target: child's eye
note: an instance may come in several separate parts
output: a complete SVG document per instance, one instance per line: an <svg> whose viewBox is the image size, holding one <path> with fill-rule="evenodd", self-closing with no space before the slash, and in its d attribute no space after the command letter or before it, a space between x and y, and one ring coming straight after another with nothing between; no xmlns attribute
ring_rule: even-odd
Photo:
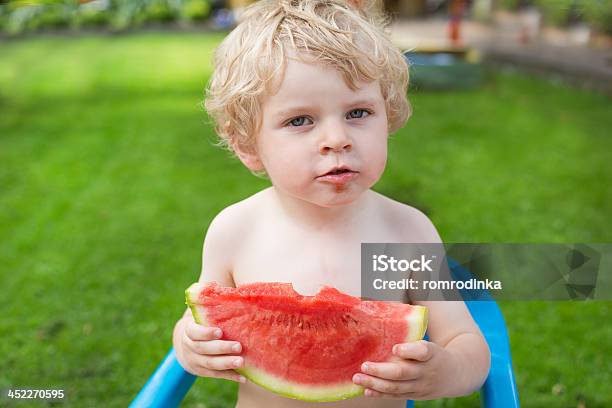
<svg viewBox="0 0 612 408"><path fill-rule="evenodd" d="M364 109L354 109L348 113L348 117L349 119L362 118L366 116L370 114L370 112Z"/></svg>
<svg viewBox="0 0 612 408"><path fill-rule="evenodd" d="M304 116L300 117L298 117L291 120L286 124L294 127L298 127L308 124L304 122L307 120L311 121L310 120L310 119Z"/></svg>

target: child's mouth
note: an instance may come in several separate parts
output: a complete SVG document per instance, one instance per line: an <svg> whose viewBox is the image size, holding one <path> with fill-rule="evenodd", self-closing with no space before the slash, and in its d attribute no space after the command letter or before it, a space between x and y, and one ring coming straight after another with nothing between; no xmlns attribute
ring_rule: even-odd
<svg viewBox="0 0 612 408"><path fill-rule="evenodd" d="M335 169L321 176L317 177L317 180L334 184L342 184L346 183L356 177L359 173L355 171L351 170L347 168L338 168L340 169Z"/></svg>

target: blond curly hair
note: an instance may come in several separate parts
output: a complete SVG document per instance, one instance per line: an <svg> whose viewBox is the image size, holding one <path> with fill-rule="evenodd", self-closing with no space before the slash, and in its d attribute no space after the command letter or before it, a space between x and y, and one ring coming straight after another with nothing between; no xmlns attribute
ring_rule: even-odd
<svg viewBox="0 0 612 408"><path fill-rule="evenodd" d="M261 105L267 93L274 94L282 82L287 56L291 51L305 62L319 63L336 69L343 77L347 86L354 90L358 82L379 81L382 95L385 100L389 134L393 133L404 125L411 112L406 95L408 84L408 66L402 54L391 42L385 28L388 24L388 17L382 12L377 0L260 0L245 9L236 28L225 38L216 50L214 58L214 70L206 90L204 106L209 116L213 121L219 138L219 144L235 152L236 148L249 152L255 152L255 136L261 124Z"/></svg>

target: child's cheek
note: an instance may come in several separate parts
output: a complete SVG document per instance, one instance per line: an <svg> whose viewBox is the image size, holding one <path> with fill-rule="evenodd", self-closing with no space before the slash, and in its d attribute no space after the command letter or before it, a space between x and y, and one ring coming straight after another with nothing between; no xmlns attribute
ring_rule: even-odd
<svg viewBox="0 0 612 408"><path fill-rule="evenodd" d="M378 143L370 145L364 152L362 160L367 169L366 173L367 173L370 183L373 184L377 182L382 176L386 167L387 157L387 147L386 143Z"/></svg>
<svg viewBox="0 0 612 408"><path fill-rule="evenodd" d="M270 161L271 173L272 181L278 185L289 189L302 187L312 180L312 175L313 171L309 166L313 167L310 158L300 156L299 151L291 151L291 149L284 149L284 151L274 155L274 159Z"/></svg>

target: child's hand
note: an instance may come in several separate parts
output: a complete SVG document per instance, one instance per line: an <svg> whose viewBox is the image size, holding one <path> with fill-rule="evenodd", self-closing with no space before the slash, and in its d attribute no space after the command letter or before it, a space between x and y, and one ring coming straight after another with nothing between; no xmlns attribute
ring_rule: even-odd
<svg viewBox="0 0 612 408"><path fill-rule="evenodd" d="M394 361L381 363L365 362L362 366L362 373L354 374L353 379L354 383L366 387L365 396L372 397L419 400L439 398L445 396L453 377L456 360L453 354L435 343L422 340L417 342L398 344L393 347L393 354L398 358Z"/></svg>
<svg viewBox="0 0 612 408"><path fill-rule="evenodd" d="M182 356L177 355L181 364L186 370L195 375L206 377L222 378L238 382L246 382L245 378L234 371L234 369L242 367L244 361L242 357L233 355L241 352L242 348L240 342L219 340L222 336L222 332L220 328L214 327L208 327L198 324L194 321L192 315L186 318L184 333L181 337L181 344Z"/></svg>

